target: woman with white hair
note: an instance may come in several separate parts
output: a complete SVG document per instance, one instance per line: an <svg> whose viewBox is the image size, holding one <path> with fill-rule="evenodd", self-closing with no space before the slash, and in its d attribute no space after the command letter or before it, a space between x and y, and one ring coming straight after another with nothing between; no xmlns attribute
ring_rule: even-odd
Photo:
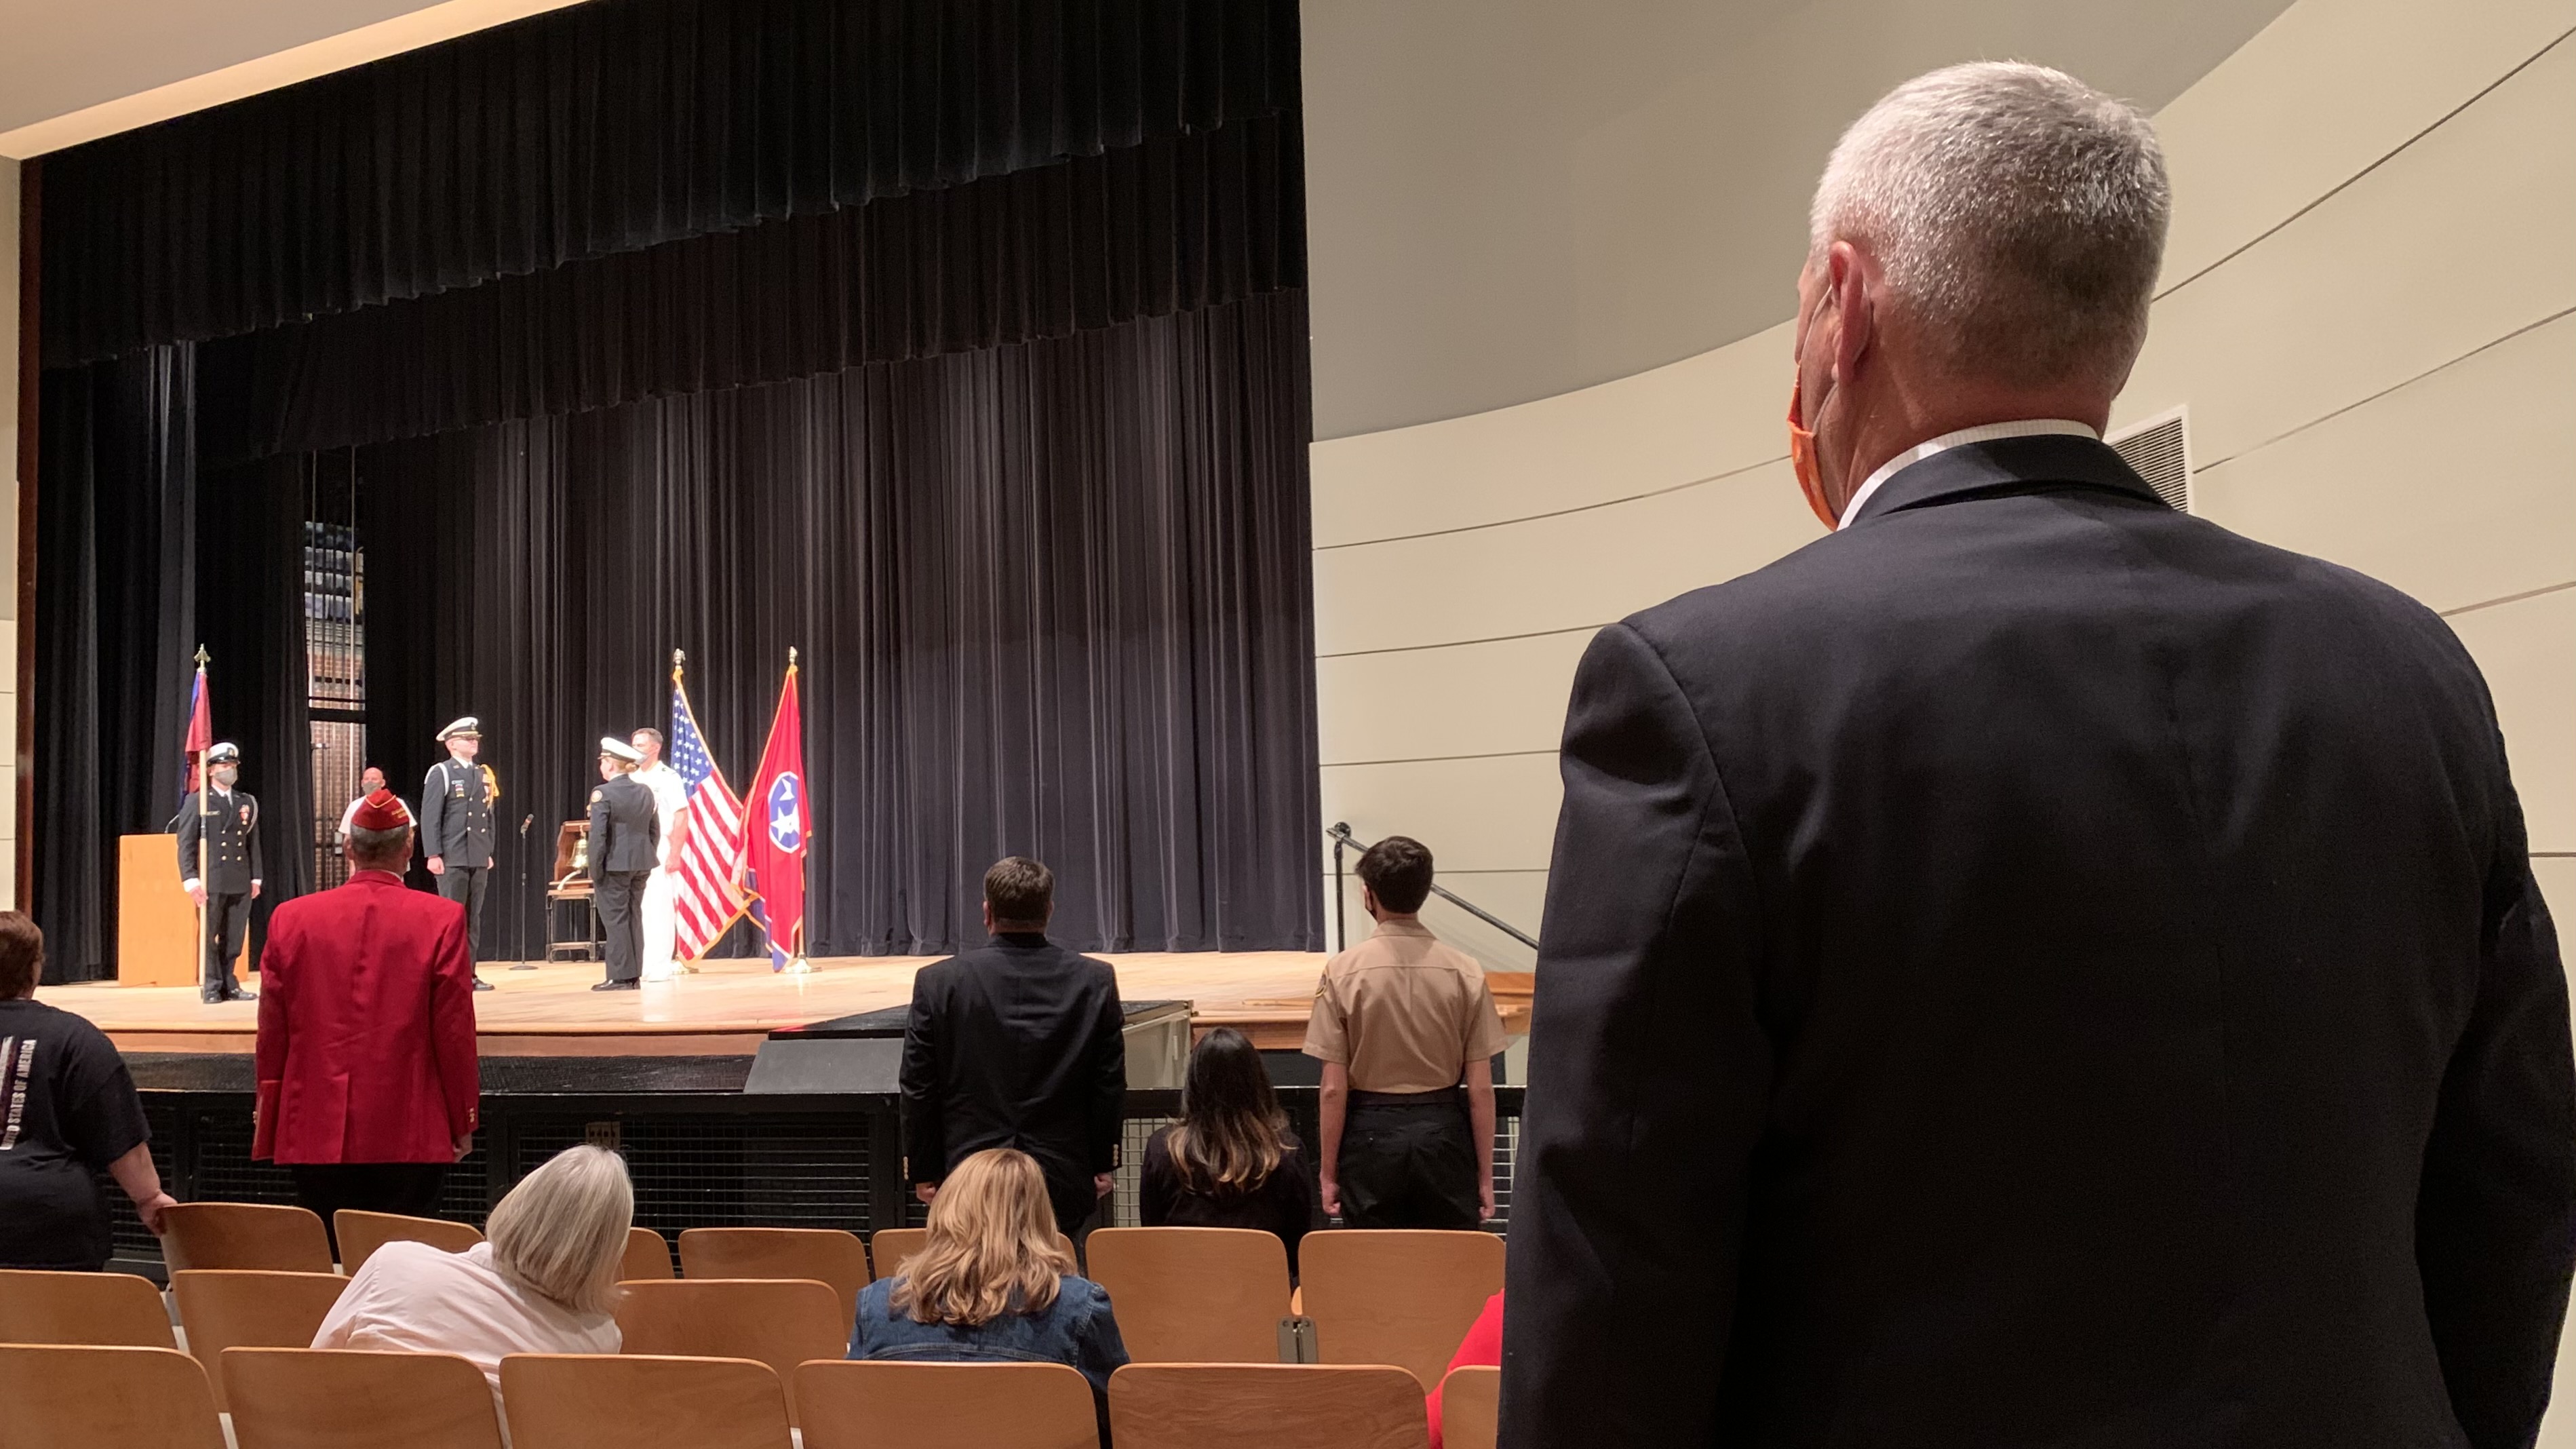
<svg viewBox="0 0 2576 1449"><path fill-rule="evenodd" d="M453 1254L416 1242L389 1242L370 1256L338 1299L311 1344L312 1348L456 1353L482 1369L498 1401L500 1359L514 1353L617 1353L623 1340L612 1313L619 1269L632 1217L632 1189L624 1162L613 1152L581 1145L560 1153L521 1180L489 1215L486 1242Z"/></svg>
<svg viewBox="0 0 2576 1449"><path fill-rule="evenodd" d="M1107 1442L1106 1389L1110 1375L1129 1361L1104 1288L1075 1274L1072 1256L1061 1247L1045 1178L1034 1158L1015 1150L997 1147L972 1154L950 1171L931 1204L924 1247L861 1293L850 1348L850 1359L1067 1363L1092 1383L1103 1442Z"/></svg>

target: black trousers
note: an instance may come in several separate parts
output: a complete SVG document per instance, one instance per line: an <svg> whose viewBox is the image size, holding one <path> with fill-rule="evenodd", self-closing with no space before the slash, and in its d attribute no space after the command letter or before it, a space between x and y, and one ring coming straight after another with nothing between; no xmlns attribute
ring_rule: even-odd
<svg viewBox="0 0 2576 1449"><path fill-rule="evenodd" d="M227 994L239 988L232 964L242 949L247 931L251 898L247 892L216 893L209 890L205 915L205 935L201 965L201 993Z"/></svg>
<svg viewBox="0 0 2576 1449"><path fill-rule="evenodd" d="M447 899L464 903L467 911L469 950L475 962L480 962L480 924L489 868L484 866L462 867L451 861L446 862L442 875L435 876L438 894Z"/></svg>
<svg viewBox="0 0 2576 1449"><path fill-rule="evenodd" d="M1343 1221L1347 1227L1471 1230L1482 1227L1477 1155L1463 1094L1455 1088L1423 1094L1352 1093L1339 1150L1338 1173Z"/></svg>
<svg viewBox="0 0 2576 1449"><path fill-rule="evenodd" d="M643 952L641 898L652 871L604 872L595 879L593 898L604 932L608 981L639 980Z"/></svg>
<svg viewBox="0 0 2576 1449"><path fill-rule="evenodd" d="M389 1164L289 1164L287 1168L300 1204L317 1213L323 1220L336 1259L338 1252L334 1214L342 1208L419 1217L433 1217L449 1163L393 1163Z"/></svg>

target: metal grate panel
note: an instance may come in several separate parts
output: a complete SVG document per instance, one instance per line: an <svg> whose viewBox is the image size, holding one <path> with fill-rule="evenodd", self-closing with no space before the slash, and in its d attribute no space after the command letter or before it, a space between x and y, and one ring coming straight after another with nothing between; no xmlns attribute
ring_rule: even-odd
<svg viewBox="0 0 2576 1449"><path fill-rule="evenodd" d="M2177 512L2192 513L2191 468L2186 408L2178 407L2112 435L2105 441Z"/></svg>
<svg viewBox="0 0 2576 1449"><path fill-rule="evenodd" d="M636 1190L635 1223L673 1236L689 1226L791 1226L863 1229L867 1226L869 1150L867 1123L862 1118L805 1114L790 1116L731 1115L720 1118L585 1119L532 1117L517 1124L514 1181L556 1153L587 1141L618 1150L626 1157Z"/></svg>

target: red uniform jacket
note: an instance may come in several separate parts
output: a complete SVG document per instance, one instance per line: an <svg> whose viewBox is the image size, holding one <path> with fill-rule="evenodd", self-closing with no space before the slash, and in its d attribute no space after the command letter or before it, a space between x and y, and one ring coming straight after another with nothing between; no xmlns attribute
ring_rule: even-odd
<svg viewBox="0 0 2576 1449"><path fill-rule="evenodd" d="M463 904L409 889L392 873L359 870L345 886L283 903L273 912L262 960L256 1058L258 1104L253 1157L287 1164L439 1162L453 1161L453 1139L470 1134L478 1123L479 1088L472 969Z"/></svg>

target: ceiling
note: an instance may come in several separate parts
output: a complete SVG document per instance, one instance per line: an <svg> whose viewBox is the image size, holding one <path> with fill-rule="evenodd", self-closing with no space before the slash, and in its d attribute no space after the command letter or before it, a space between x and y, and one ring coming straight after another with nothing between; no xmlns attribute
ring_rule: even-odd
<svg viewBox="0 0 2576 1449"><path fill-rule="evenodd" d="M1484 411L1628 375L1743 338L1790 316L1811 187L1838 132L1895 82L1941 64L1993 56L2053 64L2153 109L2172 99L2286 8L2283 0L1553 0L1303 0L1315 433L1326 438Z"/></svg>
<svg viewBox="0 0 2576 1449"><path fill-rule="evenodd" d="M1303 0L1316 436L1328 438L1481 411L1628 375L1739 339L1788 316L1808 191L1838 130L1895 81L1938 64L1990 55L2053 63L2152 108L2163 105L2270 21L2288 0L1462 0ZM94 0L0 0L0 156L33 155L569 3L556 0Z"/></svg>

